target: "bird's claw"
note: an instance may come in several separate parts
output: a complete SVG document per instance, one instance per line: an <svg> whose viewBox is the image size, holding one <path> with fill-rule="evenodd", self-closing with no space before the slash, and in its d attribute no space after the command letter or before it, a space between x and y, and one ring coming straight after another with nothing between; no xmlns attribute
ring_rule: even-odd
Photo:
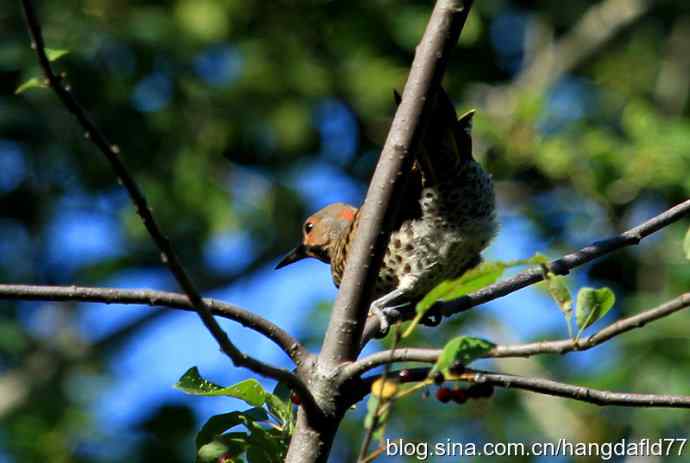
<svg viewBox="0 0 690 463"><path fill-rule="evenodd" d="M385 336L389 331L391 324L401 320L403 315L400 309L410 305L407 303L400 304L394 306L386 307L381 304L377 304L375 300L370 307L370 313L378 318L380 326L379 335L381 337Z"/></svg>
<svg viewBox="0 0 690 463"><path fill-rule="evenodd" d="M369 313L377 317L379 321L379 335L384 336L387 334L390 327L390 323L387 316L385 312L386 308L381 306L374 301L370 307Z"/></svg>

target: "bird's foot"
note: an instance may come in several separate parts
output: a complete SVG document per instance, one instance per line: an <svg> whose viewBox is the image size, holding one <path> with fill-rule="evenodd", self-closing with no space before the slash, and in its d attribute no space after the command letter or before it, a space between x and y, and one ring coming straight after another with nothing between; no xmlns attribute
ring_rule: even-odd
<svg viewBox="0 0 690 463"><path fill-rule="evenodd" d="M390 325L402 319L402 313L401 308L411 306L410 302L406 302L392 306L387 305L403 293L395 289L394 291L372 302L370 307L369 314L377 317L380 323L380 335L383 336L388 332Z"/></svg>

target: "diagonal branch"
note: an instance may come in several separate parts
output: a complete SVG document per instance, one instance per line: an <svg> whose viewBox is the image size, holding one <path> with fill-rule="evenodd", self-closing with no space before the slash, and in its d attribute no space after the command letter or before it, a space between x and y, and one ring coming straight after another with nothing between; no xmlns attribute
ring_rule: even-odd
<svg viewBox="0 0 690 463"><path fill-rule="evenodd" d="M550 44L529 63L520 73L512 85L533 91L543 91L580 63L588 58L620 32L624 28L644 15L651 7L652 2L645 0L605 0L590 7L572 28L555 43Z"/></svg>
<svg viewBox="0 0 690 463"><path fill-rule="evenodd" d="M595 242L581 249L550 262L549 268L554 274L565 275L572 269L587 263L595 259L628 246L637 245L644 238L656 232L690 214L690 198L641 224L618 235L610 238ZM436 304L430 311L447 317L470 309L479 305L504 296L543 280L544 276L541 268L532 268L518 274L513 277L451 301ZM367 322L363 339L366 341L372 338L379 330L379 320L375 317L371 317Z"/></svg>
<svg viewBox="0 0 690 463"><path fill-rule="evenodd" d="M690 293L686 293L647 311L625 318L611 324L585 339L569 339L538 342L514 345L497 345L483 357L490 358L501 358L524 357L541 354L563 354L575 351L585 351L606 342L614 337L644 326L648 323L661 319L686 308L690 307ZM398 348L394 350L380 351L350 364L343 368L342 376L346 379L354 378L378 366L395 362L410 362L435 363L443 349L417 348Z"/></svg>
<svg viewBox="0 0 690 463"><path fill-rule="evenodd" d="M144 289L127 289L69 286L6 285L0 283L0 298L8 300L34 300L57 301L98 302L109 304L141 304L153 307L157 306L188 311L196 311L184 294ZM254 313L231 304L209 298L204 298L204 302L214 315L232 320L267 337L280 347L294 362L298 364L310 355L303 345L281 328L268 320Z"/></svg>
<svg viewBox="0 0 690 463"><path fill-rule="evenodd" d="M376 280L385 249L385 243L400 204L391 198L400 197L408 177L403 174L410 170L413 158L411 154L421 139L427 114L433 102L435 88L439 86L451 51L455 46L472 4L472 0L438 0L418 48L403 92L402 101L397 110L375 171L365 200L360 212L358 229L348 257L342 284L335 303L320 358L332 367L355 358L358 352L367 312L369 296Z"/></svg>
<svg viewBox="0 0 690 463"><path fill-rule="evenodd" d="M451 51L455 46L472 4L472 0L438 0L419 45L403 93L402 102L398 108L358 218L358 229L349 253L341 286L334 305L311 386L316 397L335 397L341 392L336 389L341 385L332 376L343 362L354 360L359 352L368 309L367 305L382 261L386 242L400 203L391 199L402 196L413 159L411 155L423 134L423 124L433 101L435 88L439 86ZM299 462L326 461L339 419L346 409L333 401L323 400L330 423L310 423L299 413L296 427L286 459L288 463Z"/></svg>
<svg viewBox="0 0 690 463"><path fill-rule="evenodd" d="M161 259L165 263L203 322L222 350L232 361L234 365L244 367L264 376L286 382L299 392L307 407L315 409L313 399L306 385L299 377L288 371L271 366L240 351L229 338L217 322L183 267L170 241L163 234L155 219L143 193L120 158L119 148L111 144L94 123L61 80L54 72L47 56L40 23L30 0L22 0L23 9L32 43L32 47L35 51L40 65L51 87L65 106L76 118L89 138L99 149L109 162L113 170L127 192L149 234L161 252Z"/></svg>

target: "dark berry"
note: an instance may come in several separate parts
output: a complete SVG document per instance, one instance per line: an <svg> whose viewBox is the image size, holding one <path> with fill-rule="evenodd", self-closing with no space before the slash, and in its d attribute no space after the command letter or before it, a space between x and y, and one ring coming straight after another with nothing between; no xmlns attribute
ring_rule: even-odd
<svg viewBox="0 0 690 463"><path fill-rule="evenodd" d="M411 378L412 374L408 369L404 369L400 371L398 375L400 380L405 381L405 380L409 380Z"/></svg>
<svg viewBox="0 0 690 463"><path fill-rule="evenodd" d="M463 404L464 403L468 400L468 396L465 390L460 388L450 391L452 392L451 399L455 402L459 404Z"/></svg>
<svg viewBox="0 0 690 463"><path fill-rule="evenodd" d="M444 387L440 387L436 392L436 399L443 403L446 403L450 401L452 397L452 391L449 389Z"/></svg>
<svg viewBox="0 0 690 463"><path fill-rule="evenodd" d="M457 375L462 374L465 370L465 366L462 364L459 363L454 365L450 368L450 372L455 375Z"/></svg>
<svg viewBox="0 0 690 463"><path fill-rule="evenodd" d="M439 372L439 373L436 374L433 379L433 382L438 385L442 384L445 380L445 378L443 374Z"/></svg>
<svg viewBox="0 0 690 463"><path fill-rule="evenodd" d="M290 399L292 403L299 406L300 404L301 406L301 398L297 393L293 391L290 396Z"/></svg>

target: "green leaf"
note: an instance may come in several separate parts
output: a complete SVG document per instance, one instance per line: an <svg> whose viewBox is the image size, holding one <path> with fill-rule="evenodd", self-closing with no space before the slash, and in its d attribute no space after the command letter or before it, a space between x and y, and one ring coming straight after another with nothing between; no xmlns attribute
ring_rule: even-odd
<svg viewBox="0 0 690 463"><path fill-rule="evenodd" d="M466 272L456 279L442 282L429 292L416 306L416 315L402 337L407 337L414 329L427 311L437 302L452 300L486 287L497 281L507 268L524 265L543 265L548 263L548 258L541 254L537 253L530 258L507 261L484 262Z"/></svg>
<svg viewBox="0 0 690 463"><path fill-rule="evenodd" d="M19 94L24 92L32 88L45 88L48 86L44 83L44 79L37 77L33 77L23 83L15 90L15 94Z"/></svg>
<svg viewBox="0 0 690 463"><path fill-rule="evenodd" d="M253 406L260 406L264 404L266 393L258 381L252 378L248 379L227 387L222 387L204 379L200 375L197 367L192 367L184 374L174 386L177 389L188 394L204 396L226 396L238 398Z"/></svg>
<svg viewBox="0 0 690 463"><path fill-rule="evenodd" d="M483 339L465 336L460 336L451 340L444 346L443 350L436 363L428 376L433 376L439 372L447 375L450 369L454 364L459 363L463 365L467 365L474 360L481 357L492 349L495 345L488 341Z"/></svg>
<svg viewBox="0 0 690 463"><path fill-rule="evenodd" d="M364 428L369 429L374 425L374 418L378 404L380 399L373 394L371 394L367 402L367 414L364 421Z"/></svg>
<svg viewBox="0 0 690 463"><path fill-rule="evenodd" d="M686 233L683 244L684 254L685 252L685 256L689 261L690 259L690 227Z"/></svg>
<svg viewBox="0 0 690 463"><path fill-rule="evenodd" d="M294 423L293 416L293 408L291 400L290 401L291 390L286 384L279 382L274 389L272 393L267 393L265 398L268 410L271 414L282 427L282 431L288 435L292 433Z"/></svg>
<svg viewBox="0 0 690 463"><path fill-rule="evenodd" d="M61 49L44 48L48 59L51 62L55 61L69 53L69 50Z"/></svg>
<svg viewBox="0 0 690 463"><path fill-rule="evenodd" d="M527 259L519 260L513 262L517 263L514 265L545 265L549 263L548 257L542 254L537 252L531 257ZM509 266L514 266L513 264Z"/></svg>
<svg viewBox="0 0 690 463"><path fill-rule="evenodd" d="M292 432L292 428L294 423L293 416L293 408L291 400L290 401L291 389L285 383L279 382L275 387L272 394L266 394L266 405L270 413L282 427L282 431L289 436Z"/></svg>
<svg viewBox="0 0 690 463"><path fill-rule="evenodd" d="M597 289L585 287L580 289L577 296L576 305L576 321L579 328L578 336L588 327L603 317L613 306L615 302L615 294L609 288L605 287Z"/></svg>
<svg viewBox="0 0 690 463"><path fill-rule="evenodd" d="M286 383L282 382L278 382L275 387L271 393L281 400L285 402L289 402L291 393L292 392L290 388Z"/></svg>
<svg viewBox="0 0 690 463"><path fill-rule="evenodd" d="M571 326L572 314L572 297L569 289L567 285L567 279L562 276L556 275L545 269L545 283L547 290L551 296L558 305L565 318L569 335L572 339L572 330Z"/></svg>
<svg viewBox="0 0 690 463"><path fill-rule="evenodd" d="M375 432L383 427L384 427L389 416L390 407L388 406L388 402L385 398L383 403L379 406L381 399L373 394L370 394L367 404L367 414L364 421L364 425L366 429L370 429L374 425L376 413L378 408L378 420L376 421L376 425Z"/></svg>
<svg viewBox="0 0 690 463"><path fill-rule="evenodd" d="M572 299L570 291L566 283L566 278L562 276L550 274L546 281L548 290L550 294L557 303L559 307L566 317L569 318L572 316Z"/></svg>
<svg viewBox="0 0 690 463"><path fill-rule="evenodd" d="M290 420L292 409L290 402L281 400L277 395L273 394L267 393L265 397L266 404L271 414L282 424L288 423Z"/></svg>
<svg viewBox="0 0 690 463"><path fill-rule="evenodd" d="M280 434L274 435L262 428L259 422L268 420L268 415L263 408L256 407L242 412L232 412L211 417L204 425L198 434L196 440L197 452L200 461L208 461L207 458L212 459L229 452L233 455L238 455L246 449L248 453L253 448L252 455L253 461L280 461L286 448L280 438ZM244 425L250 432L249 436L245 433L222 433L238 425ZM260 460L260 456L265 459Z"/></svg>
<svg viewBox="0 0 690 463"><path fill-rule="evenodd" d="M280 434L276 434L262 428L258 424L253 423L250 428L251 433L248 439L249 447L247 450L247 456L250 463L256 462L261 463L267 462L274 463L279 463L283 461L287 448L286 441L282 439Z"/></svg>
<svg viewBox="0 0 690 463"><path fill-rule="evenodd" d="M454 299L478 290L495 282L502 274L506 267L505 263L499 262L485 262L465 273L457 279L442 282L433 289L417 304L416 309L417 314L425 314L433 304L440 301L445 301Z"/></svg>
<svg viewBox="0 0 690 463"><path fill-rule="evenodd" d="M197 435L196 440L196 447L198 451L203 446L211 442L219 435L237 425L245 423L248 419L240 412L230 412L213 416L206 422Z"/></svg>
<svg viewBox="0 0 690 463"><path fill-rule="evenodd" d="M200 447L197 451L197 462L206 463L216 462L222 456L227 454L233 456L238 456L242 454L248 446L246 433L230 433L225 435L216 437L214 440Z"/></svg>
<svg viewBox="0 0 690 463"><path fill-rule="evenodd" d="M32 77L23 83L15 90L15 94L19 94L33 88L48 88L44 78L36 77ZM46 55L49 61L53 62L57 60L70 52L67 50L61 49L57 49L45 48Z"/></svg>

